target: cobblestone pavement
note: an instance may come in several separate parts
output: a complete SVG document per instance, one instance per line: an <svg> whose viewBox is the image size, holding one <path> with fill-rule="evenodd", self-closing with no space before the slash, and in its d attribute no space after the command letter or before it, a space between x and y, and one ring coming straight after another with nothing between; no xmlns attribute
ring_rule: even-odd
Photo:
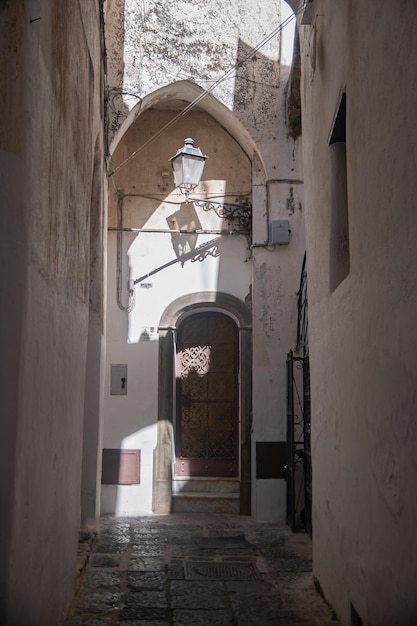
<svg viewBox="0 0 417 626"><path fill-rule="evenodd" d="M337 622L328 606L315 590L311 569L311 542L306 534L294 534L285 526L256 523L249 518L230 515L176 514L177 515L130 518L104 517L90 556L78 580L78 589L64 626L165 626L169 625L210 626L337 626Z"/></svg>

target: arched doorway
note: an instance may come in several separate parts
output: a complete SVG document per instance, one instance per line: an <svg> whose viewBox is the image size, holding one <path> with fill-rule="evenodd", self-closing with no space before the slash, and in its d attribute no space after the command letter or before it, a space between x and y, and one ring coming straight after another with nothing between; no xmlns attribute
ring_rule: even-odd
<svg viewBox="0 0 417 626"><path fill-rule="evenodd" d="M235 407L235 443L226 445L227 450L219 462L212 459L209 465L209 471L213 471L213 460L218 472L224 471L228 463L239 482L240 501L239 506L240 514L251 514L251 436L252 414L252 335L251 310L239 299L228 294L216 292L199 292L181 297L169 305L162 316L159 328L158 430L154 468L153 509L155 513L164 514L171 512L172 498L172 484L176 463L176 453L181 452L181 446L177 443L176 414L176 360L181 351L181 346L187 348L192 343L202 345L202 338L212 336L215 323L221 320L224 325L222 334L234 328L236 340L229 345L229 359L234 350L235 370L233 374L236 396ZM215 449L220 439L225 437L225 432L217 428ZM191 472L200 471L201 460L191 464ZM226 456L234 444L236 448L235 459ZM216 368L214 378L218 377L221 370ZM189 339L195 333L196 341ZM184 328L186 333L185 341L183 336ZM208 327L203 330L209 319ZM219 397L213 399L219 403Z"/></svg>
<svg viewBox="0 0 417 626"><path fill-rule="evenodd" d="M239 462L239 452L238 448L239 436L238 373L238 333L237 326L233 319L223 313L209 311L196 313L185 318L178 328L176 348L176 376L175 467L174 472L176 476L233 477L238 476Z"/></svg>

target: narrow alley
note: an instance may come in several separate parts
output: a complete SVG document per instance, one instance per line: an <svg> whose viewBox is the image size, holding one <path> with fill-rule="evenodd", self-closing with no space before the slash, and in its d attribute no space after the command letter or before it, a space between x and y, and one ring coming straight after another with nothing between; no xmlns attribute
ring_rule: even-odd
<svg viewBox="0 0 417 626"><path fill-rule="evenodd" d="M260 524L247 517L230 515L176 514L177 515L128 518L103 517L90 554L79 577L78 589L64 626L109 626L113 625L148 626L182 625L203 626L250 625L271 626L336 626L338 622L315 588L311 568L311 541L305 533L293 534L286 526L275 524Z"/></svg>
<svg viewBox="0 0 417 626"><path fill-rule="evenodd" d="M7 0L0 0L0 343L4 361L0 385L0 626L417 626L417 348L417 0Z"/></svg>

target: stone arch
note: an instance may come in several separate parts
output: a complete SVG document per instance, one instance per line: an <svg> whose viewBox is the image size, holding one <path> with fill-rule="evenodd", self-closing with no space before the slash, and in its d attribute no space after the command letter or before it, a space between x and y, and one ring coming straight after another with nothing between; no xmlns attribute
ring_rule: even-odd
<svg viewBox="0 0 417 626"><path fill-rule="evenodd" d="M256 143L248 131L236 117L233 112L212 95L194 83L188 80L182 80L167 85L147 95L132 108L114 136L110 146L110 154L113 154L126 132L139 116L152 107L165 106L171 101L183 101L189 104L199 98L198 107L213 117L236 141L247 155L252 162L255 156L264 168L262 157ZM176 114L173 110L173 119Z"/></svg>
<svg viewBox="0 0 417 626"><path fill-rule="evenodd" d="M189 313L201 310L217 310L234 318L238 328L240 340L240 417L241 421L240 442L241 465L240 470L240 514L251 514L251 436L252 414L252 318L251 311L246 304L228 293L211 292L198 292L179 297L167 307L161 317L159 328L159 360L157 445L155 453L153 507L154 513L165 514L171 512L172 484L172 453L173 449L174 381L175 334L180 321Z"/></svg>

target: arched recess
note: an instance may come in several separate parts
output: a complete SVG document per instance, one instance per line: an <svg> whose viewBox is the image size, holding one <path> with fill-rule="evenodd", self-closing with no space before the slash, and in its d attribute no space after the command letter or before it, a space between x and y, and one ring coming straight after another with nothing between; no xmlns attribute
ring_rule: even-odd
<svg viewBox="0 0 417 626"><path fill-rule="evenodd" d="M191 81L183 80L169 84L147 95L137 104L132 108L111 141L110 154L113 155L118 145L132 124L147 110L151 108L166 107L172 109L172 120L180 113L173 108L173 103L182 103L182 110L195 102L196 106L211 115L236 141L247 155L251 161L256 157L260 164L264 167L262 157L256 143L248 131L237 118L233 112L212 95Z"/></svg>
<svg viewBox="0 0 417 626"><path fill-rule="evenodd" d="M213 309L228 314L234 318L239 329L240 377L240 390L239 394L240 412L240 513L249 515L251 511L251 435L252 413L252 321L251 310L240 300L229 294L209 291L193 293L178 298L166 308L161 318L159 328L159 364L157 444L155 452L153 496L153 511L158 514L167 514L171 512L174 433L173 423L174 415L174 382L175 334L180 321L187 313Z"/></svg>

